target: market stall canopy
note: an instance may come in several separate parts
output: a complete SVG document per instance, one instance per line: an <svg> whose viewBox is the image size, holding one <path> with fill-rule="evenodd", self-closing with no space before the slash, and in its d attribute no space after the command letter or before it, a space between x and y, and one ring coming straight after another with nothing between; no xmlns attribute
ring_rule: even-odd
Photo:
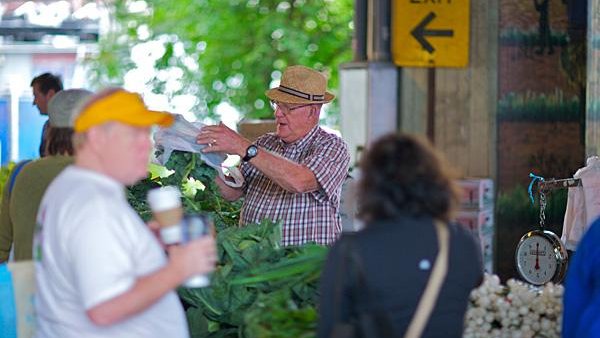
<svg viewBox="0 0 600 338"><path fill-rule="evenodd" d="M96 1L78 1L74 0L68 1L63 0L59 1L9 1L0 2L0 36L7 40L31 42L40 40L49 35L61 35L78 37L80 41L97 41L99 33L99 23L100 19L98 7Z"/></svg>

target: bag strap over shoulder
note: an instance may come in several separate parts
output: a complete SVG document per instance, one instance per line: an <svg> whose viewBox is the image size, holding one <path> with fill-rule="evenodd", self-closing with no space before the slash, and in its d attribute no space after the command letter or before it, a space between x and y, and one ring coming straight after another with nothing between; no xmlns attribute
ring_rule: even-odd
<svg viewBox="0 0 600 338"><path fill-rule="evenodd" d="M9 178L8 195L10 196L12 191L18 174L21 170L27 163L31 162L31 160L24 160L22 161L17 163L14 167Z"/></svg>
<svg viewBox="0 0 600 338"><path fill-rule="evenodd" d="M449 243L449 235L448 226L439 221L434 221L438 239L438 253L430 276L424 292L419 302L418 306L404 337L407 338L419 338L421 335L429 319L446 276L448 267Z"/></svg>

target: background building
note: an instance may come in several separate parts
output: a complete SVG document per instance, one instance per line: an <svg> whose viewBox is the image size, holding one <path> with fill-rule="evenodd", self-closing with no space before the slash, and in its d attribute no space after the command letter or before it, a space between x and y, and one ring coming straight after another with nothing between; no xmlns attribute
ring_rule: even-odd
<svg viewBox="0 0 600 338"><path fill-rule="evenodd" d="M102 11L95 2L73 1L34 2L30 1L3 1L0 5L0 100L0 162L3 166L10 161L16 161L37 157L42 127L47 118L40 115L36 107L32 105L33 98L31 93L30 82L33 77L45 72L49 72L60 75L63 79L65 88L86 87L86 77L83 62L90 53L94 53L98 37Z"/></svg>

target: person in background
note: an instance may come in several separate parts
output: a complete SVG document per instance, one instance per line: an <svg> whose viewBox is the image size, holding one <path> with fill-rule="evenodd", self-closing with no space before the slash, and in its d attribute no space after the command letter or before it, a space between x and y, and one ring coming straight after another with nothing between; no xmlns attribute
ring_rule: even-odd
<svg viewBox="0 0 600 338"><path fill-rule="evenodd" d="M34 241L35 274L37 291L36 308L38 323L37 337L111 337L170 338L189 337L188 327L181 303L173 290L193 275L208 273L216 267L216 245L211 235L184 244L168 246L168 259L158 240L128 203L125 188L146 177L151 148L150 129L155 124L167 126L173 123L173 116L167 113L148 110L139 95L117 88L111 88L93 95L78 111L74 124L75 163L62 171L47 189L37 214L38 227Z"/></svg>
<svg viewBox="0 0 600 338"><path fill-rule="evenodd" d="M41 115L48 115L48 104L52 97L60 91L63 90L63 84L60 76L49 73L44 73L35 77L31 82L32 91L34 99L33 103L38 109ZM47 139L48 122L47 120L43 127L43 128L40 146L40 157L46 156L45 152Z"/></svg>
<svg viewBox="0 0 600 338"><path fill-rule="evenodd" d="M68 89L60 92L53 96L48 105L49 127L47 134L46 152L48 156L25 164L19 171L11 173L9 183L4 188L0 211L0 263L8 261L10 251L14 246L14 261L32 260L32 250L33 236L37 211L44 192L53 179L68 165L72 164L74 152L72 144L73 127L72 122L72 117L78 104L79 104L93 93L83 89Z"/></svg>
<svg viewBox="0 0 600 338"><path fill-rule="evenodd" d="M302 66L291 66L284 71L280 86L267 91L266 96L271 100L277 124L277 132L265 134L252 143L223 124L203 127L197 138L197 143L209 145L202 150L208 152L222 152L239 155L242 159L241 170L246 183L240 188L231 188L220 179L216 179L223 197L231 201L244 197L240 220L241 225L258 223L265 219L282 222L282 245L299 245L310 242L326 245L333 243L341 232L341 221L339 213L341 188L348 171L350 156L345 142L340 138L323 130L318 124L322 105L333 100L334 95L326 91L327 81L324 75L310 68Z"/></svg>
<svg viewBox="0 0 600 338"><path fill-rule="evenodd" d="M600 319L598 315L600 312L600 248L598 244L600 240L600 219L596 219L590 226L579 243L568 267L563 304L562 338L579 338L596 337L600 336Z"/></svg>
<svg viewBox="0 0 600 338"><path fill-rule="evenodd" d="M317 337L322 338L329 337L341 327L341 323L357 323L359 314L369 313L377 317L381 337L403 337L409 326L436 264L436 258L442 247L440 240L445 232L448 236L447 273L438 279L442 284L421 337L462 337L464 316L471 290L482 282L483 274L480 248L470 233L465 229L449 222L458 202L458 193L447 165L427 142L413 136L390 134L375 141L361 160L361 173L358 196L359 216L365 225L364 229L356 233L342 235L329 252L322 274L320 286L320 314Z"/></svg>

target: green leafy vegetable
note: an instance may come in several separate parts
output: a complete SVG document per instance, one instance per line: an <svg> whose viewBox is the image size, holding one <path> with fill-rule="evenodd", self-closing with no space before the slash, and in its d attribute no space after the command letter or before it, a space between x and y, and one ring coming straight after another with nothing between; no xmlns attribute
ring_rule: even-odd
<svg viewBox="0 0 600 338"><path fill-rule="evenodd" d="M171 185L178 186L183 193L184 208L188 212L206 212L213 215L217 232L217 246L219 261L216 271L212 275L210 287L193 289L179 288L178 294L186 306L186 315L192 337L241 337L245 338L282 337L313 337L315 333L316 319L317 284L327 251L326 247L315 245L307 245L300 247L281 247L281 224L267 220L257 224L251 224L239 227L240 202L230 203L222 198L214 181L216 174L214 170L203 162L197 154L174 151L164 167L153 165L149 177L128 189L128 197L131 204L146 221L152 216L146 201L147 190L160 186Z"/></svg>

